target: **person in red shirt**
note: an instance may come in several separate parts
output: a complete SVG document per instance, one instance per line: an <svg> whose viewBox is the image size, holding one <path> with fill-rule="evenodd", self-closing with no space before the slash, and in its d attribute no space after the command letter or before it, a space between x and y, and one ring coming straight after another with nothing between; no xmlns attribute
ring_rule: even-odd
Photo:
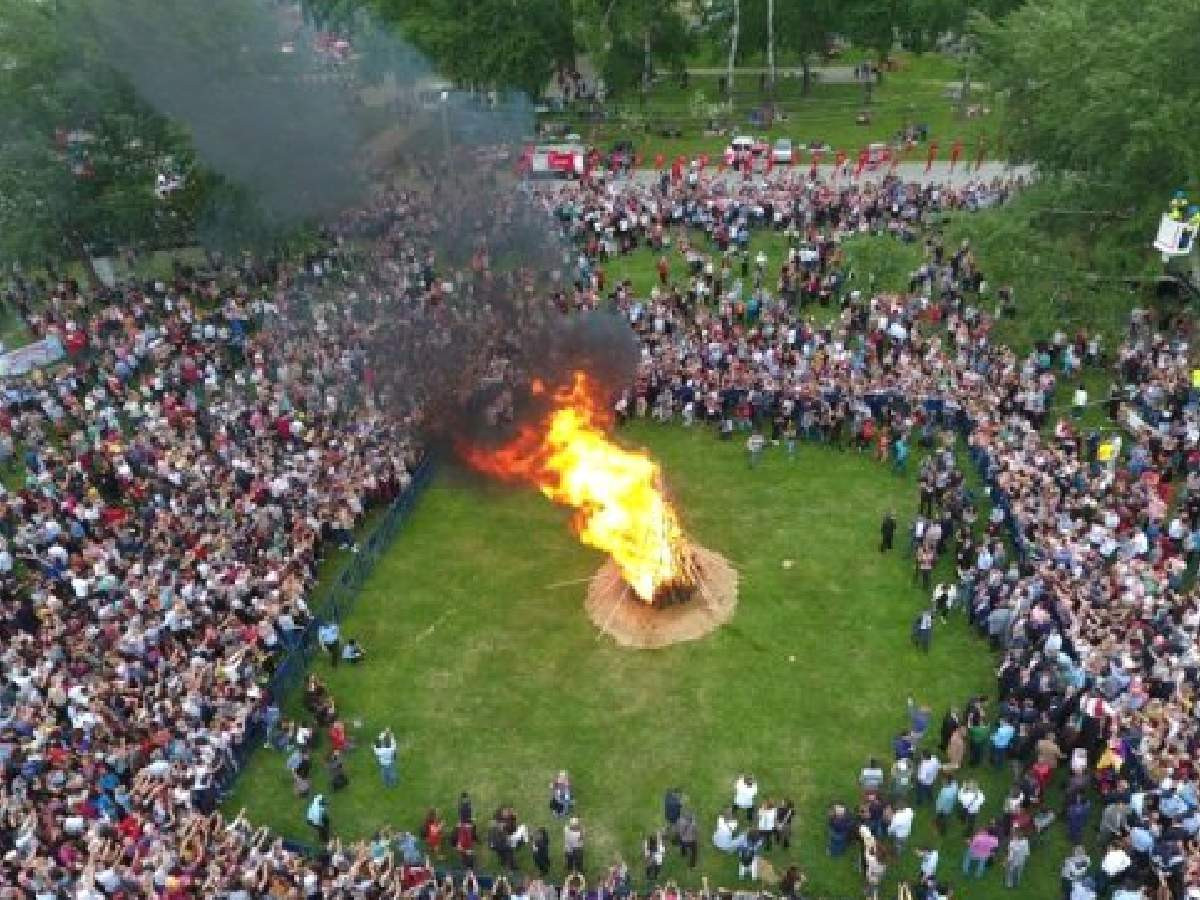
<svg viewBox="0 0 1200 900"><path fill-rule="evenodd" d="M330 727L329 734L332 751L344 752L348 749L349 743L344 723L341 719L334 721Z"/></svg>
<svg viewBox="0 0 1200 900"><path fill-rule="evenodd" d="M441 858L441 847L444 831L444 825L435 808L430 808L423 825L421 835L426 844L429 853L436 858Z"/></svg>
<svg viewBox="0 0 1200 900"><path fill-rule="evenodd" d="M469 819L459 822L455 829L454 848L459 854L462 866L466 869L473 869L475 860L475 853L474 849L477 839L477 833L475 823Z"/></svg>

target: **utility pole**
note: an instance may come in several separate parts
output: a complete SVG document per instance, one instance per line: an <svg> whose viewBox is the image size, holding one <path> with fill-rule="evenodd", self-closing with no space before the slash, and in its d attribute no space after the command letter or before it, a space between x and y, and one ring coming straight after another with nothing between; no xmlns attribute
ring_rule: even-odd
<svg viewBox="0 0 1200 900"><path fill-rule="evenodd" d="M441 113L443 132L444 151L447 168L450 166L451 144L449 118L449 108L450 96L449 91L443 90L441 93Z"/></svg>
<svg viewBox="0 0 1200 900"><path fill-rule="evenodd" d="M774 44L774 0L768 0L767 5L768 44L767 44L769 80L768 84L769 98L773 101L775 93L776 75Z"/></svg>
<svg viewBox="0 0 1200 900"><path fill-rule="evenodd" d="M963 60L963 70L958 112L959 118L966 118L967 111L971 88L971 64L975 49L973 38L966 33L966 27L964 22L963 31L960 39L962 43L961 49Z"/></svg>
<svg viewBox="0 0 1200 900"><path fill-rule="evenodd" d="M739 35L740 23L740 0L733 0L733 17L731 26L730 43L727 71L727 81L728 103L731 110L733 106L735 66Z"/></svg>
<svg viewBox="0 0 1200 900"><path fill-rule="evenodd" d="M642 91L643 103L651 85L652 71L651 36L650 27L648 24L644 32L643 49L644 53L642 83Z"/></svg>

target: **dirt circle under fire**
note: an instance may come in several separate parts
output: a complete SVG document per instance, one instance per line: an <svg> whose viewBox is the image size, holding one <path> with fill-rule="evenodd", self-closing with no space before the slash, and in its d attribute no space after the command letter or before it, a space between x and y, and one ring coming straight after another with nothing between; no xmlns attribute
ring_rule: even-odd
<svg viewBox="0 0 1200 900"><path fill-rule="evenodd" d="M693 545L689 547L696 587L687 601L663 606L646 603L633 592L612 560L608 560L590 580L585 603L587 614L600 631L610 636L621 646L639 649L654 649L703 637L730 620L737 606L738 573L720 553Z"/></svg>

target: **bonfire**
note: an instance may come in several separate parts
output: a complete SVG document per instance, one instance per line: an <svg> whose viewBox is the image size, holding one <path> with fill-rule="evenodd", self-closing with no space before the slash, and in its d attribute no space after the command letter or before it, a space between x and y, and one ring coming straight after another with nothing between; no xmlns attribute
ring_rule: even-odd
<svg viewBox="0 0 1200 900"><path fill-rule="evenodd" d="M540 381L532 384L532 392L548 401L548 412L536 423L524 426L510 442L498 448L467 447L462 454L470 465L497 478L535 485L547 498L574 509L573 529L583 543L605 552L611 560L591 579L586 606L594 622L620 642L629 646L652 647L697 637L729 619L736 603L736 574L719 555L695 546L686 539L677 512L664 491L661 469L648 455L623 448L608 436L613 420L594 381L577 371L568 384L551 391Z"/></svg>

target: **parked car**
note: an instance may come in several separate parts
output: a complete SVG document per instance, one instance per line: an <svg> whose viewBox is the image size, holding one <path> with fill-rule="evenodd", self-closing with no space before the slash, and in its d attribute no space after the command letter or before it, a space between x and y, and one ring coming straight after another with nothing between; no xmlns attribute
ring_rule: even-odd
<svg viewBox="0 0 1200 900"><path fill-rule="evenodd" d="M751 153L756 143L754 138L747 136L736 136L730 141L728 149L734 154Z"/></svg>
<svg viewBox="0 0 1200 900"><path fill-rule="evenodd" d="M782 138L777 139L771 151L771 158L773 163L778 164L789 165L793 163L795 158L792 142L789 138Z"/></svg>

